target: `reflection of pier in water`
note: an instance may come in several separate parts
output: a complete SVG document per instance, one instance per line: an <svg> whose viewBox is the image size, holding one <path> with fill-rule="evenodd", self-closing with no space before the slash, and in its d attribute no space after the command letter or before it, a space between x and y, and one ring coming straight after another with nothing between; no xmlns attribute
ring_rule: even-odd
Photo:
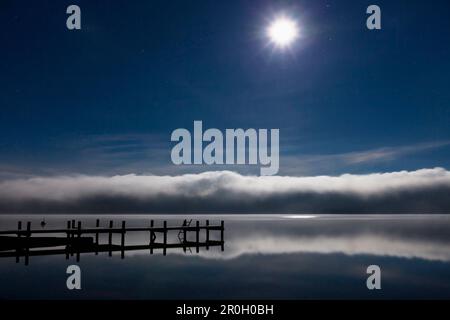
<svg viewBox="0 0 450 320"><path fill-rule="evenodd" d="M152 219L149 227L126 227L126 222L122 221L120 228L114 228L113 221L109 221L109 228L100 228L100 220L97 218L95 228L82 228L81 220L76 223L75 219L67 222L67 229L31 230L31 222L27 222L26 229L21 228L23 223L19 220L17 230L9 231L0 231L0 258L7 257L15 257L18 264L20 257L25 257L25 264L28 265L30 256L41 256L66 254L66 259L75 254L78 263L81 253L95 253L108 252L110 257L113 252L120 252L123 260L126 251L149 250L152 255L155 250L161 249L165 256L168 249L182 248L184 252L191 251L194 247L198 254L200 248L220 247L224 252L224 220L218 225L211 225L207 219L204 225L197 221L191 226L192 220L185 220L181 226L168 226L167 221L163 221L163 226L156 226ZM125 235L132 232L149 232L149 244L125 245ZM169 232L177 232L177 242L168 242L168 236ZM220 240L211 240L211 231L220 231ZM113 243L113 234L120 234L120 245ZM108 243L101 243L100 234L108 234ZM188 240L189 233L195 233L195 241ZM200 241L200 235L204 231L206 240Z"/></svg>

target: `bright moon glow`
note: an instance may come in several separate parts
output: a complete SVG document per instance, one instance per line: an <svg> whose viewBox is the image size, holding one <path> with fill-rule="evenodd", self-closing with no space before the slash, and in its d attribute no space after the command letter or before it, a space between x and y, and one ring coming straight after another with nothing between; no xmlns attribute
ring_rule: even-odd
<svg viewBox="0 0 450 320"><path fill-rule="evenodd" d="M291 19L285 17L281 17L276 19L267 29L267 34L270 39L272 43L281 48L285 48L294 42L298 38L299 32L296 22Z"/></svg>

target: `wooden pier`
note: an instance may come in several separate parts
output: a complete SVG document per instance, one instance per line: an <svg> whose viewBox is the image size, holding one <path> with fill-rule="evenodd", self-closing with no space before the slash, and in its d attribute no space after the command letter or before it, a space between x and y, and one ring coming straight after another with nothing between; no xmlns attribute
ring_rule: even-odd
<svg viewBox="0 0 450 320"><path fill-rule="evenodd" d="M149 250L150 254L154 254L154 250L161 250L164 256L169 249L181 248L185 252L195 250L198 254L201 248L220 247L224 252L224 220L218 225L212 225L208 219L203 225L198 221L192 226L192 220L185 220L181 226L168 226L167 221L163 221L162 226L156 226L155 221L150 219L150 227L126 227L126 221L122 221L118 227L114 227L114 222L110 220L107 228L100 227L100 220L96 219L95 227L82 228L82 222L73 220L68 221L65 229L32 229L31 222L27 222L26 228L23 228L22 221L18 222L17 230L7 231L0 231L0 258L15 257L18 264L21 257L25 257L25 265L29 265L29 257L34 256L65 255L67 260L71 256L75 255L78 263L81 253L93 253L98 254L104 252L111 256L113 252L120 252L123 260L126 251ZM149 232L148 243L130 245L126 245L126 235L133 232ZM168 234L177 231L176 242L168 242ZM113 244L113 234L120 234L120 244ZM219 239L212 241L211 233L219 232ZM107 235L107 243L102 243L99 237L103 234ZM195 240L189 240L188 237L190 233L195 233ZM205 241L201 241L200 236L203 232Z"/></svg>

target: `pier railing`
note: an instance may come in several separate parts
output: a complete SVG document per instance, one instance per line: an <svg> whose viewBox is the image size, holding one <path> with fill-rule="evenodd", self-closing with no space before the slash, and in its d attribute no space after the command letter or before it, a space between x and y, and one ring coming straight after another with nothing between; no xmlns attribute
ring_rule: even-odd
<svg viewBox="0 0 450 320"><path fill-rule="evenodd" d="M82 227L82 221L69 220L65 229L32 229L31 222L27 222L24 229L21 221L18 222L17 230L0 231L0 258L15 257L18 264L21 257L25 257L25 265L29 265L29 257L34 256L59 255L65 254L67 259L75 254L78 263L81 253L96 253L107 252L111 257L113 252L120 252L123 260L126 251L149 250L151 255L156 250L161 250L164 256L169 249L181 248L185 252L194 248L197 254L201 248L220 247L224 252L224 220L218 225L212 225L207 219L203 225L197 220L193 226L191 221L184 220L182 226L168 226L167 221L163 221L162 226L155 226L155 220L150 220L150 227L126 227L126 221L121 221L120 227L114 227L114 223L111 219L107 228L100 227L100 220L96 219L96 227ZM141 244L126 245L126 235L133 232L149 232L148 242ZM173 237L178 242L169 242L168 235L173 232L178 232L177 237ZM113 244L113 237L116 233L120 235L120 244ZM108 234L106 243L100 241L100 234ZM211 233L219 233L219 239L212 240ZM188 235L195 233L195 240L188 240ZM204 241L200 236L204 232Z"/></svg>

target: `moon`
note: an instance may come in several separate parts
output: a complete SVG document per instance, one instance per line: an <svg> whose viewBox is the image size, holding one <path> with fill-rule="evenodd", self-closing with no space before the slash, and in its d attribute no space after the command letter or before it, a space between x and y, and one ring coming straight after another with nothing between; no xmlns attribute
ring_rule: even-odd
<svg viewBox="0 0 450 320"><path fill-rule="evenodd" d="M266 31L268 37L271 43L277 47L282 49L291 46L299 36L299 29L296 21L290 18L286 17L278 17L271 22Z"/></svg>

